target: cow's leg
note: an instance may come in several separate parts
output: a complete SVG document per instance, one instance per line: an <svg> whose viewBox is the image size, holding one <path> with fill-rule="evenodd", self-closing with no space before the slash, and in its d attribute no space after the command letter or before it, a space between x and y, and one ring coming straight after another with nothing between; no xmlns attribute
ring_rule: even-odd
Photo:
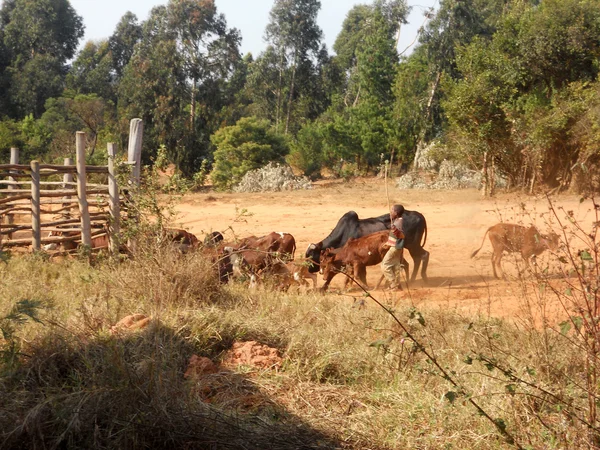
<svg viewBox="0 0 600 450"><path fill-rule="evenodd" d="M429 261L430 253L424 249L420 249L422 250L421 257L422 264L421 273L422 278L426 284L427 282L428 284L427 270Z"/></svg>
<svg viewBox="0 0 600 450"><path fill-rule="evenodd" d="M416 248L410 248L409 251L414 262L414 266L411 278L410 279L413 283L416 279L417 274L422 262L423 266L421 272L421 276L425 282L428 282L426 271L428 266L429 258L429 253L421 247Z"/></svg>
<svg viewBox="0 0 600 450"><path fill-rule="evenodd" d="M313 285L313 289L317 290L317 278L316 274L313 273L309 273L309 277L311 278Z"/></svg>
<svg viewBox="0 0 600 450"><path fill-rule="evenodd" d="M505 276L502 272L500 264L502 256L502 253L501 253L494 251L492 255L492 263L493 273L495 278L500 279L500 278L497 273L496 269L496 265L498 266L498 270L501 274L503 278Z"/></svg>
<svg viewBox="0 0 600 450"><path fill-rule="evenodd" d="M366 266L363 264L356 262L354 264L354 274L355 280L359 281L365 289L369 289L366 278Z"/></svg>
<svg viewBox="0 0 600 450"><path fill-rule="evenodd" d="M407 260L403 257L402 259L402 263L401 264L405 274L405 279L408 286L409 276L409 264Z"/></svg>
<svg viewBox="0 0 600 450"><path fill-rule="evenodd" d="M321 287L321 291L323 292L327 291L328 287L336 273L332 271L327 277L328 278L324 278L325 282L323 286Z"/></svg>

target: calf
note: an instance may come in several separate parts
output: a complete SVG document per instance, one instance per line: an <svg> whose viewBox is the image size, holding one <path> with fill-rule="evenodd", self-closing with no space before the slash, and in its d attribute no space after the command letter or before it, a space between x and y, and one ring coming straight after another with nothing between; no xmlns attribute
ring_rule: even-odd
<svg viewBox="0 0 600 450"><path fill-rule="evenodd" d="M308 263L304 260L285 263L281 261L277 261L261 270L256 274L251 275L250 287L254 287L270 279L279 289L288 290L293 284L299 288L302 286L308 286L306 279L312 279L313 289L317 288L317 275L309 271Z"/></svg>
<svg viewBox="0 0 600 450"><path fill-rule="evenodd" d="M334 276L338 273L342 271L344 266L348 267L352 266L354 278L359 281L365 286L367 286L365 267L380 264L390 247L386 245L388 239L389 233L388 229L355 239L349 239L346 243L339 251L335 252L328 248L321 256L320 264L322 268L323 276L325 283L322 289L326 290ZM403 257L402 264L405 271L406 279L408 279L408 263Z"/></svg>
<svg viewBox="0 0 600 450"><path fill-rule="evenodd" d="M504 279L501 267L501 261L504 252L512 253L516 252L520 253L527 266L529 267L529 260L532 256L536 256L548 249L554 250L558 247L559 237L556 233L551 232L550 234L546 235L541 234L534 225L527 228L520 225L503 223L499 223L487 229L484 235L481 246L471 254L472 259L481 249L485 241L485 237L489 232L489 238L493 248L492 259L492 263L493 273L496 278L501 278L497 275L496 266Z"/></svg>

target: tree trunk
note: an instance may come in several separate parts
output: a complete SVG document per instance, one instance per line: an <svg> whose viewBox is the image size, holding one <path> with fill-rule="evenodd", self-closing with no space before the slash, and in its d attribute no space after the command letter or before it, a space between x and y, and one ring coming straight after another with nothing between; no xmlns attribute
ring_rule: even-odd
<svg viewBox="0 0 600 450"><path fill-rule="evenodd" d="M488 154L486 150L483 156L482 178L482 188L481 193L484 198L488 196L489 181L488 174L488 169L487 158Z"/></svg>
<svg viewBox="0 0 600 450"><path fill-rule="evenodd" d="M195 109L196 103L195 96L196 84L197 82L195 78L192 82L191 93L191 99L190 120L190 130L194 130L195 118Z"/></svg>
<svg viewBox="0 0 600 450"><path fill-rule="evenodd" d="M290 91L288 100L288 104L286 122L285 131L284 135L288 133L290 117L291 113L293 98L294 91L295 77L297 65L297 56L298 52L296 48L294 56L294 60L292 72L292 76L290 86Z"/></svg>
<svg viewBox="0 0 600 450"><path fill-rule="evenodd" d="M424 123L424 128L421 132L419 140L417 143L417 153L414 160L413 165L413 169L416 170L417 168L417 156L420 147L424 147L424 142L426 130L426 127L431 115L431 107L441 79L441 71L438 71L431 90L426 109L426 115Z"/></svg>
<svg viewBox="0 0 600 450"><path fill-rule="evenodd" d="M491 165L489 175L489 196L492 197L495 195L496 186L495 173L495 160L492 156L491 161Z"/></svg>
<svg viewBox="0 0 600 450"><path fill-rule="evenodd" d="M279 128L281 108L282 89L283 79L283 67L284 53L284 49L282 49L281 54L280 60L279 75L279 79L277 95L277 101L276 116L275 120L276 124L276 132L279 132Z"/></svg>

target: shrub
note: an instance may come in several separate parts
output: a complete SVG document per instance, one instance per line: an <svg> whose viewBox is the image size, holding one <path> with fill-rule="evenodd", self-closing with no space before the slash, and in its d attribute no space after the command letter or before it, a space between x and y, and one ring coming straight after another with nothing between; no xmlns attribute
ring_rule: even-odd
<svg viewBox="0 0 600 450"><path fill-rule="evenodd" d="M254 117L240 119L235 126L231 126L220 129L210 138L217 149L214 154L214 167L210 177L215 187L222 189L228 189L237 184L248 171L259 168L272 161L277 162L283 162L285 156L288 152L288 145L283 137L271 131L269 122L265 120L259 120Z"/></svg>

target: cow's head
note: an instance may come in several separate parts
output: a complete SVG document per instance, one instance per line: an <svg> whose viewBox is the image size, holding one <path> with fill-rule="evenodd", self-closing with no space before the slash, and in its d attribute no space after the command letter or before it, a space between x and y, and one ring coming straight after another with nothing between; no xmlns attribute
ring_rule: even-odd
<svg viewBox="0 0 600 450"><path fill-rule="evenodd" d="M336 268L334 263L336 255L332 250L328 248L323 252L321 253L320 260L320 266L322 275L324 280L328 280L332 278L333 274L338 272L340 269Z"/></svg>
<svg viewBox="0 0 600 450"><path fill-rule="evenodd" d="M322 243L315 244L310 244L305 254L305 258L309 261L308 269L310 273L315 273L319 271L319 267L322 249Z"/></svg>
<svg viewBox="0 0 600 450"><path fill-rule="evenodd" d="M543 239L545 244L547 248L553 251L557 249L559 245L559 235L551 231L548 235L543 235Z"/></svg>

